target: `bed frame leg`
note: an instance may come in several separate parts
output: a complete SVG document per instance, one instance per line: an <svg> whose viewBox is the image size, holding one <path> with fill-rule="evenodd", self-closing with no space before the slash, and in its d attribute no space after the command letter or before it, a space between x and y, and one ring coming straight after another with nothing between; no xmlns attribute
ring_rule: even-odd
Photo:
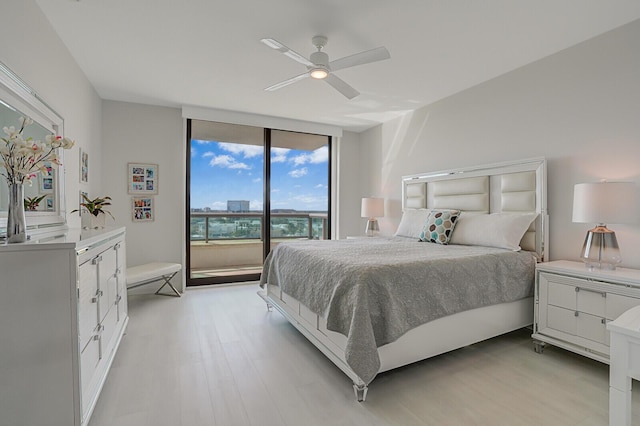
<svg viewBox="0 0 640 426"><path fill-rule="evenodd" d="M361 385L354 383L353 388L355 393L356 399L360 402L364 402L366 398L368 390L368 386L363 384Z"/></svg>
<svg viewBox="0 0 640 426"><path fill-rule="evenodd" d="M273 304L269 301L266 295L266 292L262 291L258 291L257 294L259 297L263 299L266 305L267 309L268 312L272 312L273 308Z"/></svg>

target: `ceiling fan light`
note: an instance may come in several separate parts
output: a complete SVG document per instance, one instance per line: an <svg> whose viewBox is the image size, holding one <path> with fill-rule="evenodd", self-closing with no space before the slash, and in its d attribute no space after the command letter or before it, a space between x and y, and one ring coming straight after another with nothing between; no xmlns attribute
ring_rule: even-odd
<svg viewBox="0 0 640 426"><path fill-rule="evenodd" d="M323 79L327 77L328 76L328 72L326 69L322 68L315 68L311 70L310 75L312 78L319 79Z"/></svg>

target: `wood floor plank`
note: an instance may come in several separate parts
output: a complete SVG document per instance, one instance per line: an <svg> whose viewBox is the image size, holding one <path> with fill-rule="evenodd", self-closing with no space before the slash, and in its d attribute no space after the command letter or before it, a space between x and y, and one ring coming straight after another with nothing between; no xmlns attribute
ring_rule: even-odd
<svg viewBox="0 0 640 426"><path fill-rule="evenodd" d="M487 425L524 425L555 424L589 426L606 425L608 421L608 366L549 345L541 355L533 352L529 330L524 329L379 375L371 384L366 402L358 403L355 399L350 380L277 312L267 312L263 301L256 296L257 284L189 289L181 299L150 295L131 296L129 303L130 322L92 417L90 426L282 425ZM640 391L633 393L633 422L640 424Z"/></svg>

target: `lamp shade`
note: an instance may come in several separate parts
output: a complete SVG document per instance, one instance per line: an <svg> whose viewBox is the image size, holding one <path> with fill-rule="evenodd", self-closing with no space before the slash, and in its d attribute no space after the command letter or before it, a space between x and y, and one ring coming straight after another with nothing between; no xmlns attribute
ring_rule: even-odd
<svg viewBox="0 0 640 426"><path fill-rule="evenodd" d="M384 217L384 198L362 198L361 211L361 217L373 218L378 217Z"/></svg>
<svg viewBox="0 0 640 426"><path fill-rule="evenodd" d="M597 183L586 183L576 184L574 188L573 211L573 222L586 223L625 224L634 223L637 221L636 215L637 191L635 184L631 182L601 182Z"/></svg>

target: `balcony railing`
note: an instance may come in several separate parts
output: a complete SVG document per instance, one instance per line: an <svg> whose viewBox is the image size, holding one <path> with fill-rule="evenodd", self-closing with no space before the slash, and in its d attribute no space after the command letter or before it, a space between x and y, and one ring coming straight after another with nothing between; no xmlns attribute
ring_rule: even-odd
<svg viewBox="0 0 640 426"><path fill-rule="evenodd" d="M225 240L264 240L263 214L259 212L241 213L217 212L191 212L190 221L190 241L201 241L205 242ZM327 213L271 213L270 228L271 239L297 239L301 238L316 239L327 239Z"/></svg>
<svg viewBox="0 0 640 426"><path fill-rule="evenodd" d="M228 277L250 273L259 273L262 267L264 236L263 217L261 212L245 213L213 212L191 212L190 221L190 272L192 278L214 278ZM292 239L328 239L327 213L272 213L270 222L271 250L280 242Z"/></svg>

